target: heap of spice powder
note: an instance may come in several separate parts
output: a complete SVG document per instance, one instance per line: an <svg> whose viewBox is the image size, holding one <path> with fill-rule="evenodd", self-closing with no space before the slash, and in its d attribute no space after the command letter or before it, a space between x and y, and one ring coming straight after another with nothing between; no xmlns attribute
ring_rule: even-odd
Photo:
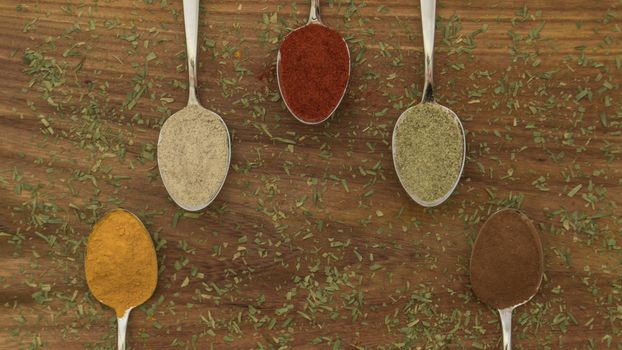
<svg viewBox="0 0 622 350"><path fill-rule="evenodd" d="M320 122L330 117L339 104L345 93L349 79L350 69L350 59L347 45L339 33L323 25L317 24L310 24L292 32L285 39L280 48L280 57L278 69L278 79L282 96L289 110L297 117L305 122L314 123Z"/></svg>
<svg viewBox="0 0 622 350"><path fill-rule="evenodd" d="M157 282L157 260L152 240L144 225L132 214L124 210L119 209L108 213L95 224L88 240L85 259L85 273L88 286L95 298L104 304L114 309L118 318L123 316L126 310L140 305L149 299L155 290Z"/></svg>
<svg viewBox="0 0 622 350"><path fill-rule="evenodd" d="M157 154L158 164L162 178L168 192L175 201L187 209L199 208L211 202L219 192L227 175L229 163L229 139L226 127L218 116L212 112L201 107L191 105L181 110L166 121L166 127L162 128Z"/></svg>
<svg viewBox="0 0 622 350"><path fill-rule="evenodd" d="M435 103L423 103L406 110L396 127L394 142L394 161L401 183L410 195L427 202L432 202L441 198L451 191L459 179L464 159L464 139L461 128L451 111L446 108Z"/></svg>
<svg viewBox="0 0 622 350"><path fill-rule="evenodd" d="M519 305L529 300L537 291L540 285L544 268L542 247L538 232L529 218L517 210L505 209L491 216L482 228L474 244L470 265L471 284L474 292L481 301L496 309L503 309Z"/></svg>

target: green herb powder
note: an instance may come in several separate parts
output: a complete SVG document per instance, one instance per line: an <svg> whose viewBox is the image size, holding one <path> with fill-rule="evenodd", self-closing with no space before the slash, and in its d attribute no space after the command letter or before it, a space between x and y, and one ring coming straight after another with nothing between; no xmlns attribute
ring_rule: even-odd
<svg viewBox="0 0 622 350"><path fill-rule="evenodd" d="M407 192L412 196L426 202L432 202L441 198L451 190L459 178L464 156L464 140L461 128L453 115L448 109L434 103L423 103L407 110L396 127L396 131L394 143L394 162L402 184Z"/></svg>

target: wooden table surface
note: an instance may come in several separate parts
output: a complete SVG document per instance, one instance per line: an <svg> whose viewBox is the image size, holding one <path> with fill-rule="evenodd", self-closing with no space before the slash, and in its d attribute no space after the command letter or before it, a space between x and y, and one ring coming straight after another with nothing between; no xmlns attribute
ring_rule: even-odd
<svg viewBox="0 0 622 350"><path fill-rule="evenodd" d="M156 171L155 147L160 124L187 101L182 1L158 0L41 0L0 2L0 349L115 349L117 340L113 311L92 300L83 277L83 254L90 227L106 210L121 206L141 216L158 244L160 282L153 298L132 313L128 335L130 349L441 349L502 348L496 313L477 301L469 288L468 263L471 245L484 220L499 207L519 207L537 222L545 248L546 276L538 296L514 313L514 344L517 349L620 349L622 326L622 211L616 202L622 195L621 1L617 0L439 1L436 66L437 98L460 114L468 133L468 160L460 186L450 200L436 209L424 210L406 197L393 170L390 147L392 128L401 111L419 100L423 74L419 4L416 0L323 1L323 20L346 36L352 52L353 70L348 93L338 113L327 123L313 127L300 124L283 109L274 75L276 51L283 34L307 20L308 1L239 0L202 1L200 37L200 100L225 118L233 137L232 166L222 193L210 208L195 215L181 211L169 199Z"/></svg>

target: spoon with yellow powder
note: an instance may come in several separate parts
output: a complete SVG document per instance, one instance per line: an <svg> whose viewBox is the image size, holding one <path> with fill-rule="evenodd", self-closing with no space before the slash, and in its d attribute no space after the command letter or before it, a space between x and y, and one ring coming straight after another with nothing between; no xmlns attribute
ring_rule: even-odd
<svg viewBox="0 0 622 350"><path fill-rule="evenodd" d="M116 209L105 214L94 226L88 240L85 259L85 272L87 283L91 292L96 299L115 310L118 322L118 350L125 350L125 341L127 325L130 312L133 308L142 304L150 298L156 288L157 280L157 258L152 240L147 230L143 224L134 214L122 209Z"/></svg>

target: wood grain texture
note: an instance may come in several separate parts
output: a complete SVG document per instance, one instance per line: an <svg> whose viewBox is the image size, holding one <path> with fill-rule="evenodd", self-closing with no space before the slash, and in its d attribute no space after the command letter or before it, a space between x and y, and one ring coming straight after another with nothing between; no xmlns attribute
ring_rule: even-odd
<svg viewBox="0 0 622 350"><path fill-rule="evenodd" d="M438 10L436 69L437 99L457 112L468 131L469 157L461 184L448 203L426 211L408 199L393 171L390 143L393 125L404 108L418 101L423 78L422 45L418 1L410 0L324 2L323 20L347 36L355 63L348 93L338 113L323 126L307 127L288 115L279 97L273 69L280 37L307 19L307 1L202 1L199 68L200 102L222 115L233 135L232 169L218 200L198 217L185 217L167 196L153 158L159 127L166 117L186 104L184 38L180 1L114 1L42 0L23 3L0 2L0 267L0 349L111 349L116 337L112 312L92 300L82 275L84 244L92 223L106 210L121 206L140 215L159 244L160 281L153 299L132 314L128 336L131 349L248 349L252 348L419 349L501 348L497 315L472 297L468 276L469 249L483 221L498 208L518 204L538 224L545 249L546 277L539 295L515 313L515 347L519 349L620 349L622 271L620 250L621 144L622 117L619 61L622 53L620 1L540 0L518 1L441 1ZM54 61L45 71L27 74L27 53L40 52ZM61 83L47 95L45 82L54 74ZM130 110L127 104L134 89L145 91ZM567 196L577 185L583 185L574 196Z"/></svg>

